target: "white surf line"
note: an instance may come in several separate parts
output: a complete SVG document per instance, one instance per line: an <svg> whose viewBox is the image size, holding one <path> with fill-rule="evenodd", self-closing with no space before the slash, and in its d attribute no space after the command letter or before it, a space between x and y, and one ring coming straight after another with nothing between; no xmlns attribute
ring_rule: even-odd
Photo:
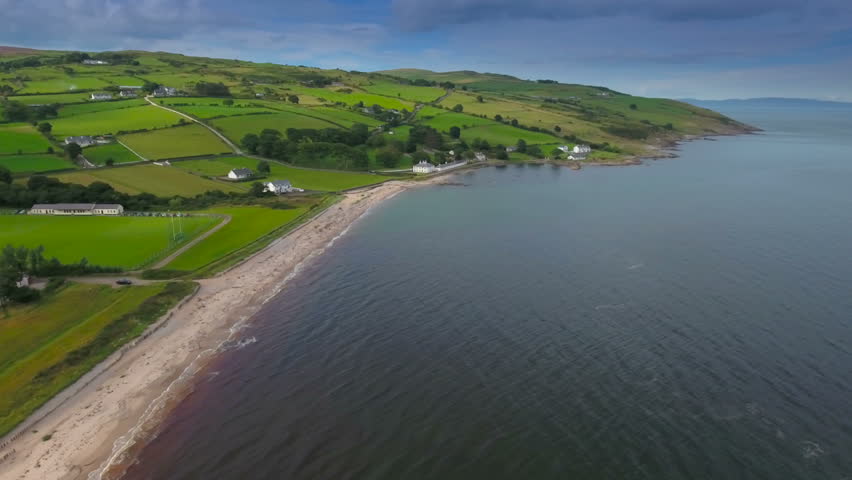
<svg viewBox="0 0 852 480"><path fill-rule="evenodd" d="M147 159L137 152L121 141L116 138L116 142L121 145L139 158L143 161L148 161L148 159Z"/></svg>
<svg viewBox="0 0 852 480"><path fill-rule="evenodd" d="M222 134L212 127L203 122L202 122L195 118L176 110L160 105L155 102L148 96L144 97L151 105L169 111L200 125L204 127L213 133L223 141L228 146L232 149L235 154L242 156L244 153L233 143Z"/></svg>

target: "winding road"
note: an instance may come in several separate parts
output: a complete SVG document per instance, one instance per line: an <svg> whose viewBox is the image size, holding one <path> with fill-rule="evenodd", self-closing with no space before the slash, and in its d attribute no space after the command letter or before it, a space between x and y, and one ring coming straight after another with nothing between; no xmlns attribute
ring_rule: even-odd
<svg viewBox="0 0 852 480"><path fill-rule="evenodd" d="M204 127L213 133L218 137L230 148L231 148L236 155L243 155L243 153L239 147L214 128L199 120L193 117L176 110L158 104L152 100L150 96L146 96L144 99L154 106L176 114L180 116Z"/></svg>

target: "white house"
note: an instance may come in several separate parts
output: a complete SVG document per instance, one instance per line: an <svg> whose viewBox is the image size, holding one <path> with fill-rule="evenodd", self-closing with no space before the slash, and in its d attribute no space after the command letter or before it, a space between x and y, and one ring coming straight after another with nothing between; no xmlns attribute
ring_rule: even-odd
<svg viewBox="0 0 852 480"><path fill-rule="evenodd" d="M413 166L413 173L427 174L432 173L436 171L436 167L430 163L425 161L422 161Z"/></svg>
<svg viewBox="0 0 852 480"><path fill-rule="evenodd" d="M510 147L506 147L506 149L505 149L507 153L511 153L516 151L517 149L517 147L515 146L508 146Z"/></svg>
<svg viewBox="0 0 852 480"><path fill-rule="evenodd" d="M106 100L110 100L113 98L112 94L106 93L92 93L90 97L90 100L97 101Z"/></svg>
<svg viewBox="0 0 852 480"><path fill-rule="evenodd" d="M91 136L72 136L65 138L65 144L67 145L75 143L81 147L87 147L95 144L98 142Z"/></svg>
<svg viewBox="0 0 852 480"><path fill-rule="evenodd" d="M247 168L237 168L231 170L228 174L228 178L232 180L242 180L250 178L253 176L253 172Z"/></svg>
<svg viewBox="0 0 852 480"><path fill-rule="evenodd" d="M30 285L30 276L27 274L23 274L23 275L20 280L16 281L16 287L18 288L29 287Z"/></svg>
<svg viewBox="0 0 852 480"><path fill-rule="evenodd" d="M32 215L122 215L124 210L123 206L119 204L97 204L89 203L83 204L62 203L58 204L34 204L28 213Z"/></svg>
<svg viewBox="0 0 852 480"><path fill-rule="evenodd" d="M483 162L487 160L487 155L481 152L475 152L475 157L477 161L481 161Z"/></svg>
<svg viewBox="0 0 852 480"><path fill-rule="evenodd" d="M161 86L154 91L153 94L156 97L169 97L178 95L178 91L176 88L164 86Z"/></svg>
<svg viewBox="0 0 852 480"><path fill-rule="evenodd" d="M277 194L282 194L292 192L297 190L292 186L291 181L285 180L273 180L275 181L270 181L265 184L265 191L270 192Z"/></svg>
<svg viewBox="0 0 852 480"><path fill-rule="evenodd" d="M83 64L88 65L107 65L110 63L102 60L86 59L82 61Z"/></svg>
<svg viewBox="0 0 852 480"><path fill-rule="evenodd" d="M585 160L587 156L591 151L591 148L587 145L581 144L577 144L573 149L571 153L569 154L568 159L573 160Z"/></svg>
<svg viewBox="0 0 852 480"><path fill-rule="evenodd" d="M119 94L121 98L134 98L138 96L136 92L136 90L121 90Z"/></svg>

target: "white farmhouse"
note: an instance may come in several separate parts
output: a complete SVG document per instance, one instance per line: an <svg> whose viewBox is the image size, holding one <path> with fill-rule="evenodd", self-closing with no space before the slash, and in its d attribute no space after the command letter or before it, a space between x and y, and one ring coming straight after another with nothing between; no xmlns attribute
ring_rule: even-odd
<svg viewBox="0 0 852 480"><path fill-rule="evenodd" d="M83 64L88 65L107 65L110 63L102 60L86 59L82 61Z"/></svg>
<svg viewBox="0 0 852 480"><path fill-rule="evenodd" d="M111 100L113 98L112 94L106 93L92 93L90 97L90 100L97 101L107 100Z"/></svg>
<svg viewBox="0 0 852 480"><path fill-rule="evenodd" d="M242 180L250 178L253 176L253 172L247 168L237 168L231 170L227 175L229 179L234 180Z"/></svg>
<svg viewBox="0 0 852 480"><path fill-rule="evenodd" d="M265 184L265 191L270 192L277 194L289 193L297 190L292 186L291 181L285 180L276 180L274 181L270 181Z"/></svg>
<svg viewBox="0 0 852 480"><path fill-rule="evenodd" d="M587 156L591 151L591 148L587 145L582 144L578 144L572 150L568 157L571 160L585 160Z"/></svg>
<svg viewBox="0 0 852 480"><path fill-rule="evenodd" d="M75 143L81 147L87 147L95 144L98 142L91 136L72 136L65 138L65 144L68 145Z"/></svg>
<svg viewBox="0 0 852 480"><path fill-rule="evenodd" d="M170 97L178 95L178 90L173 87L161 86L154 91L153 94L156 97Z"/></svg>
<svg viewBox="0 0 852 480"><path fill-rule="evenodd" d="M413 166L413 173L427 174L432 173L436 171L436 167L430 163L425 161L422 161Z"/></svg>
<svg viewBox="0 0 852 480"><path fill-rule="evenodd" d="M477 161L479 161L483 162L487 160L487 157L485 153L481 152L475 152L475 157Z"/></svg>
<svg viewBox="0 0 852 480"><path fill-rule="evenodd" d="M83 215L122 215L124 211L123 205L117 204L99 204L87 203L83 204L63 203L58 204L34 204L28 213L32 215L72 215L76 216Z"/></svg>

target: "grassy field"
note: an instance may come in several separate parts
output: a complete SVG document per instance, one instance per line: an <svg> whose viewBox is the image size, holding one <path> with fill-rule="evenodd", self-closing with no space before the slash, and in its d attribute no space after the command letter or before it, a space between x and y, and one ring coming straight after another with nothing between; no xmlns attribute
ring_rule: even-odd
<svg viewBox="0 0 852 480"><path fill-rule="evenodd" d="M463 129L476 126L491 126L502 125L496 121L453 112L441 111L443 112L430 119L421 121L420 123L430 126L442 132L447 132L453 125Z"/></svg>
<svg viewBox="0 0 852 480"><path fill-rule="evenodd" d="M53 127L53 135L58 138L63 138L67 136L108 134L116 134L123 131L129 131L169 127L178 123L181 117L174 113L149 105L129 108L117 109L79 115L72 117L56 119L52 121Z"/></svg>
<svg viewBox="0 0 852 480"><path fill-rule="evenodd" d="M0 220L0 245L25 245L29 247L44 245L46 258L56 257L64 263L74 263L85 257L92 264L130 269L142 266L164 256L171 251L210 228L218 222L219 218L197 216L182 218L175 228L181 226L185 236L181 242L172 239L172 218L163 217L97 216L72 217L31 215L1 215Z"/></svg>
<svg viewBox="0 0 852 480"><path fill-rule="evenodd" d="M362 101L365 106L370 106L377 104L385 108L401 110L405 109L412 111L414 107L413 103L405 100L368 93L355 90L349 94L342 91L328 88L312 88L294 85L289 88L299 95L303 93L325 99L331 102L343 102L350 106Z"/></svg>
<svg viewBox="0 0 852 480"><path fill-rule="evenodd" d="M55 78L27 81L24 88L17 93L56 93L67 92L71 90L81 90L100 89L110 84L96 77L63 75L61 76L57 75Z"/></svg>
<svg viewBox="0 0 852 480"><path fill-rule="evenodd" d="M35 128L27 124L12 124L4 126L0 126L0 154L11 154L20 152L25 153L44 153L51 145Z"/></svg>
<svg viewBox="0 0 852 480"><path fill-rule="evenodd" d="M338 191L382 182L387 178L369 174L314 170L310 170L290 167L276 162L270 162L271 171L267 180L287 179L296 187L308 190L327 191ZM230 157L205 160L191 160L175 162L174 167L183 169L200 175L215 176L225 176L232 168L247 167L256 172L258 161L253 159L242 157ZM249 182L235 185L242 185L248 188Z"/></svg>
<svg viewBox="0 0 852 480"><path fill-rule="evenodd" d="M414 101L420 103L427 103L435 100L446 93L443 89L436 87L426 87L400 84L391 82L374 82L376 83L360 86L366 91L371 93L399 98Z"/></svg>
<svg viewBox="0 0 852 480"><path fill-rule="evenodd" d="M8 432L44 403L75 381L118 348L137 336L195 288L192 282L114 288L104 285L68 284L34 304L12 307L6 316L0 317L0 435Z"/></svg>
<svg viewBox="0 0 852 480"><path fill-rule="evenodd" d="M191 271L198 269L247 245L265 235L294 220L306 212L307 208L281 209L274 209L259 207L214 208L209 212L232 215L231 222L168 264L165 268L174 270Z"/></svg>
<svg viewBox="0 0 852 480"><path fill-rule="evenodd" d="M515 145L519 139L523 139L527 144L546 144L559 142L559 139L544 133L527 131L507 125L497 124L499 125L481 126L462 130L461 135L462 139L469 142L477 138L480 138L487 141L491 144Z"/></svg>
<svg viewBox="0 0 852 480"><path fill-rule="evenodd" d="M132 100L108 101L69 105L62 107L59 112L60 118L87 114L140 106L148 104L144 99L130 99Z"/></svg>
<svg viewBox="0 0 852 480"><path fill-rule="evenodd" d="M160 166L147 164L115 168L93 169L60 174L55 176L65 182L87 185L97 181L105 182L113 186L116 190L131 194L136 194L147 192L155 195L168 197L178 195L189 197L208 191L219 190L226 192L243 192L243 188L231 183L215 181L190 174L183 170L173 167Z"/></svg>
<svg viewBox="0 0 852 480"><path fill-rule="evenodd" d="M116 164L140 161L140 158L118 143L104 145L91 147L85 149L83 154L90 162L101 166L106 165L108 160L112 159L115 165Z"/></svg>
<svg viewBox="0 0 852 480"><path fill-rule="evenodd" d="M67 93L65 94L39 95L16 96L7 98L11 101L17 101L28 105L43 104L60 104L81 103L87 101L90 97L90 93Z"/></svg>
<svg viewBox="0 0 852 480"><path fill-rule="evenodd" d="M265 108L254 107L216 106L178 106L173 108L180 111L201 119L207 119L219 117L236 116L254 114L274 114L276 111Z"/></svg>
<svg viewBox="0 0 852 480"><path fill-rule="evenodd" d="M201 125L194 124L184 126L121 136L120 139L132 149L150 160L154 160L194 156L224 153L230 152L230 148L211 132Z"/></svg>
<svg viewBox="0 0 852 480"><path fill-rule="evenodd" d="M354 124L359 123L372 127L379 126L382 122L372 117L349 110L345 110L337 108L320 106L308 108L300 107L298 113L319 118L342 126L350 129Z"/></svg>
<svg viewBox="0 0 852 480"><path fill-rule="evenodd" d="M337 128L337 126L320 119L290 112L283 112L270 115L256 115L233 117L212 120L210 123L222 132L234 142L238 142L248 133L258 134L265 129L275 129L285 134L288 128L312 128L316 129L331 128Z"/></svg>
<svg viewBox="0 0 852 480"><path fill-rule="evenodd" d="M55 155L45 154L25 154L23 155L0 155L0 165L7 168L14 173L29 172L41 172L71 168L75 168L74 164L66 159Z"/></svg>

